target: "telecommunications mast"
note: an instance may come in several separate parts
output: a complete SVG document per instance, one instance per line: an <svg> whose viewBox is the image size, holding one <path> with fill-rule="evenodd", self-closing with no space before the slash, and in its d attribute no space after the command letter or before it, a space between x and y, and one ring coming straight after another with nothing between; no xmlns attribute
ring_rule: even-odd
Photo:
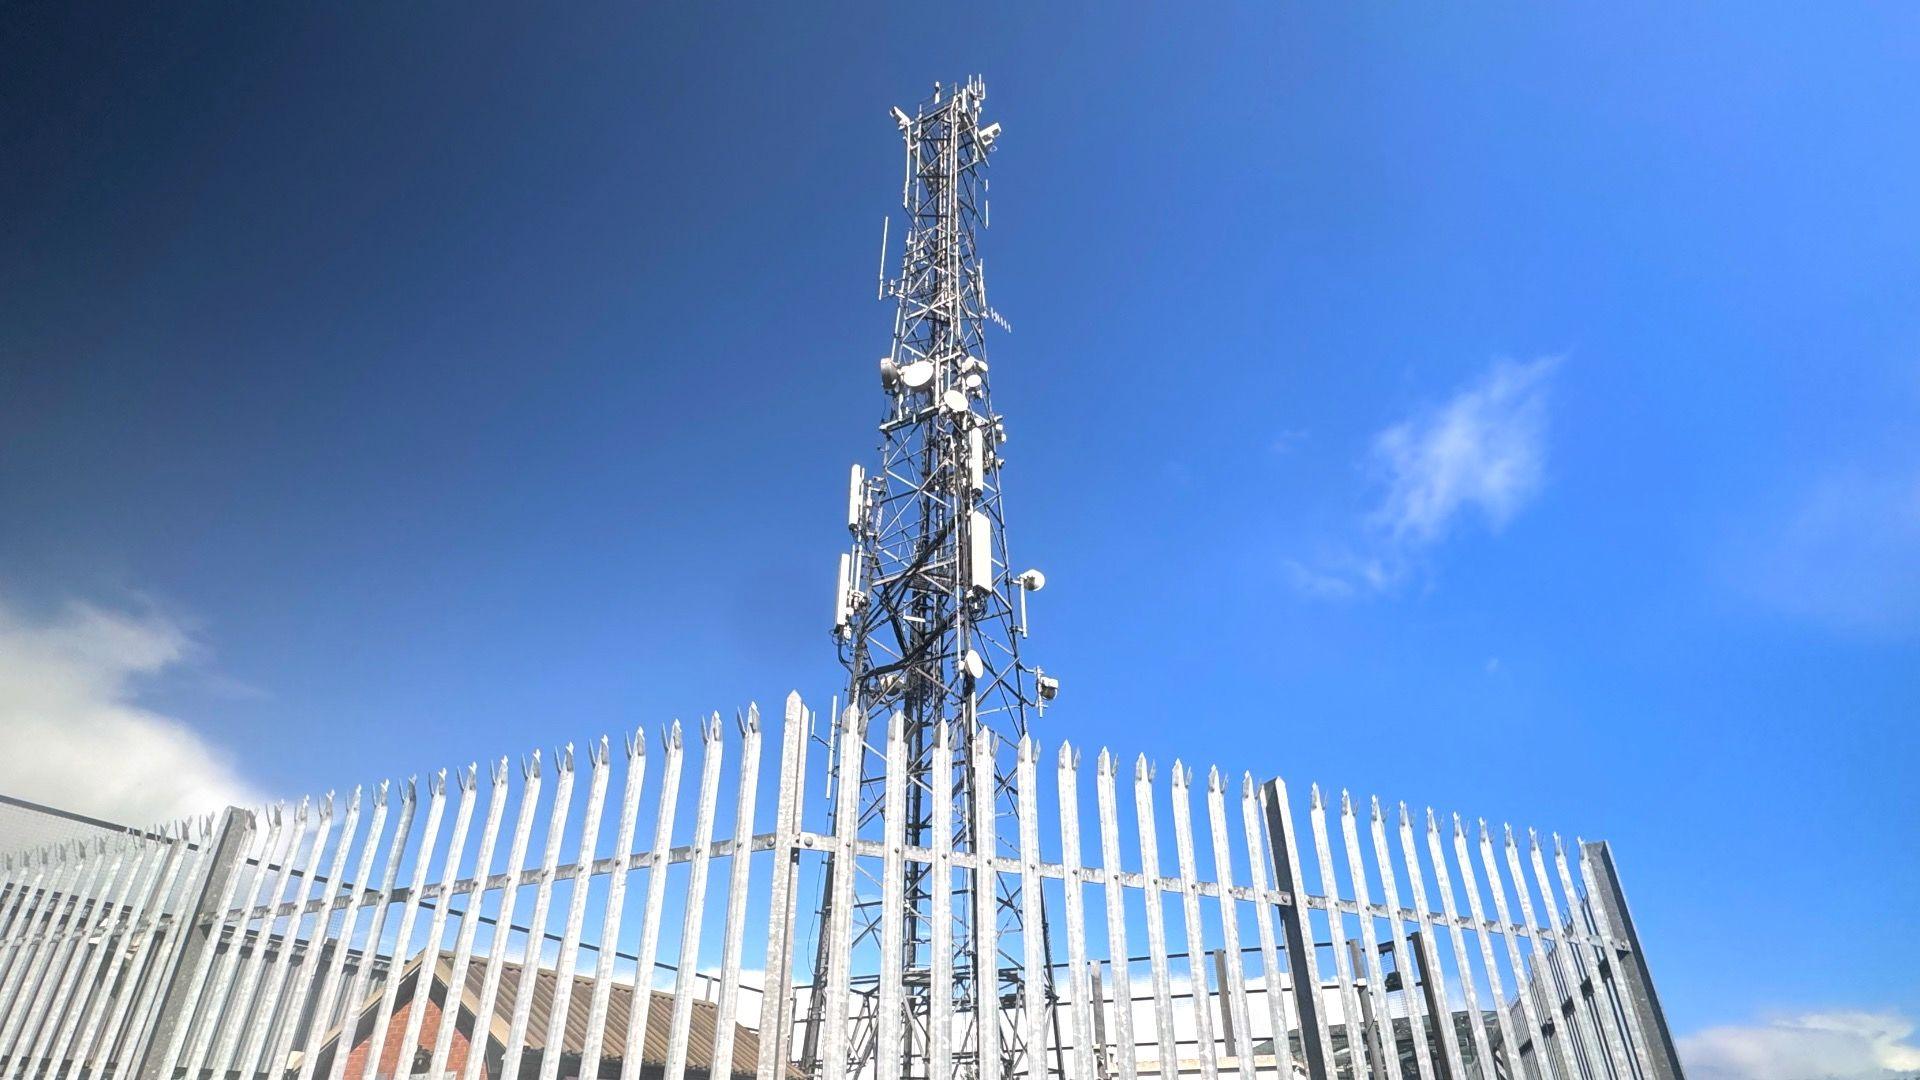
<svg viewBox="0 0 1920 1080"><path fill-rule="evenodd" d="M955 851L971 851L975 801L992 800L998 815L1014 814L1012 771L1003 764L991 792L976 791L966 764L976 738L1016 744L1060 684L1020 661L1020 639L1026 635L1026 595L1045 585L1038 570L1015 573L1008 559L1000 454L1008 434L991 401L983 330L1000 319L988 304L976 237L986 223L987 164L1001 127L979 121L985 86L978 77L943 91L939 84L913 114L892 110L905 144L903 257L896 277L882 271L881 294L896 299L892 347L877 367L885 398L877 468L852 467L847 520L853 540L838 569L834 633L847 674L847 706L866 721L868 746L883 746L892 715L902 714L909 756L905 833L908 846L932 847L930 780L936 737L945 729L956 763ZM951 934L935 935L927 866L908 861L904 886L905 1045L877 1047L877 975L856 979L850 1061L820 1062L815 1036L828 1003L816 978L804 1057L814 1076L908 1077L908 1063L927 1061L931 994L949 995L965 1025L948 1034L960 1074L976 1071L982 1022L998 1032L986 1044L1002 1058L1004 1074L1044 1075L1030 1060L1019 1016L1029 993L1051 995L1051 987L1022 985L1023 934L1046 934L1043 925L1023 928L1018 876L969 871L953 899ZM884 755L865 754L866 762L837 762L833 797L857 800L862 825L877 818L883 806ZM882 886L862 869L853 901L854 955L870 955L880 947ZM983 887L994 897L996 953L977 963L975 897ZM950 939L951 980L933 986L934 942ZM1015 853L1018 829L997 825L1002 854ZM820 926L830 923L832 898L823 888Z"/></svg>

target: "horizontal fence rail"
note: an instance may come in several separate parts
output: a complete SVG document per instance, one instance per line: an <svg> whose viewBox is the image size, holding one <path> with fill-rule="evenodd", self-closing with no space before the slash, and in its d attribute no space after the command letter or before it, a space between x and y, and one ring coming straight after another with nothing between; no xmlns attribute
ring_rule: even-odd
<svg viewBox="0 0 1920 1080"><path fill-rule="evenodd" d="M0 867L0 1077L54 1080L531 1080L720 1077L1286 1077L1386 1080L1649 1080L1679 1075L1606 847L1312 789L1298 800L1284 782L1095 756L955 727L933 732L932 769L912 775L901 720L867 729L856 711L823 725L792 695L776 731L763 731L758 713L591 744L580 761L572 748L333 795L13 856ZM909 871L929 878L934 951L928 1016L908 1016L902 893ZM1013 957L1024 993L967 998L943 988L1004 985L953 970L955 956ZM886 778L882 812L864 822L832 783L865 768ZM910 844L900 823L909 793L933 808L931 840ZM1018 807L1010 823L971 803L969 791L993 791ZM1018 923L996 923L993 898L1005 889L1022 898ZM825 888L835 897L823 926L796 902ZM956 925L981 939L956 952ZM923 1025L925 1044L902 1037L907 1023ZM810 1016L816 986L828 1007Z"/></svg>

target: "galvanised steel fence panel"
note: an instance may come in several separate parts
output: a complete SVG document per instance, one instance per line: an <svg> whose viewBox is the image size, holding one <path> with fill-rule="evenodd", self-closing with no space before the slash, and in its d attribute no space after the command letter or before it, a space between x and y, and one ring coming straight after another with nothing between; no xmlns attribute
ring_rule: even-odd
<svg viewBox="0 0 1920 1080"><path fill-rule="evenodd" d="M1089 793L1081 751L943 726L917 772L902 721L868 724L856 710L825 724L791 696L775 732L764 732L758 712L589 744L583 764L571 748L413 779L17 855L0 864L0 1077L39 1080L562 1080L568 1078L800 1077L1333 1078L1340 1080L1659 1080L1680 1075L1607 847L1465 821L1312 787L1298 815L1284 783L1134 760L1129 808L1113 753L1095 756ZM926 941L934 989L925 1015L913 1015L907 948ZM883 776L881 808L866 821L835 777ZM1017 981L953 971L955 955L1017 965ZM929 883L928 917L903 902L910 874ZM834 900L823 926L799 902L825 887ZM956 925L978 936L971 951L953 949ZM933 829L910 836L908 802ZM992 808L1004 795L1018 812L1004 824ZM765 742L777 744L777 768L762 769ZM1023 987L968 999L967 987Z"/></svg>

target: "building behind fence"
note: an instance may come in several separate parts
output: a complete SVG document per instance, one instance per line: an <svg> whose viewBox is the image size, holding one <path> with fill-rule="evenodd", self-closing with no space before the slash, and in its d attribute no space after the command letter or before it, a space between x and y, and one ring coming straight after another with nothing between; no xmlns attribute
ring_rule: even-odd
<svg viewBox="0 0 1920 1080"><path fill-rule="evenodd" d="M6 861L0 894L0 1075L15 1078L345 1080L607 1077L1294 1077L1408 1080L1680 1076L1608 847L1234 775L1168 768L940 729L929 779L933 847L906 844L899 814L908 780L901 724L821 723L792 696L782 722L763 732L758 716L592 746L579 762L570 750L301 802L54 844ZM1033 933L978 942L972 956L1018 956L1024 979L974 979L936 969L936 985L1050 987L1009 1001L934 992L928 1044L902 1039L900 918L858 934L852 912L863 902L894 913L908 864L929 867L937 937L950 932L953 897L992 898L997 881L1017 881ZM954 775L990 781L996 770L1013 777L1016 837L999 837L991 810L974 823L974 844L953 844ZM886 777L882 813L865 822L828 792L830 754ZM808 901L823 888L840 898L822 926ZM983 1049L961 1056L953 1034L975 1023ZM829 1006L808 1031L814 986Z"/></svg>

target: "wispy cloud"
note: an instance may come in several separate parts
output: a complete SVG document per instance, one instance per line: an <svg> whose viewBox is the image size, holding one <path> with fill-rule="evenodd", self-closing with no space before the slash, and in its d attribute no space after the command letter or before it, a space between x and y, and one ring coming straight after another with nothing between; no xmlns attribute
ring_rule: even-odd
<svg viewBox="0 0 1920 1080"><path fill-rule="evenodd" d="M1916 1024L1898 1013L1837 1012L1784 1016L1751 1026L1726 1026L1707 1029L1679 1040L1678 1048L1689 1076L1697 1080L1890 1080L1920 1076L1920 1048L1912 1040Z"/></svg>
<svg viewBox="0 0 1920 1080"><path fill-rule="evenodd" d="M116 610L74 601L49 617L34 618L0 596L0 729L5 729L9 752L0 756L0 792L132 825L144 825L181 815L262 801L222 754L181 721L140 706L137 682L191 662L196 642L179 621L154 608Z"/></svg>
<svg viewBox="0 0 1920 1080"><path fill-rule="evenodd" d="M1744 588L1772 609L1845 632L1880 634L1920 628L1920 469L1884 463L1881 467L1836 469L1799 492L1793 504L1749 542L1754 556L1740 561Z"/></svg>
<svg viewBox="0 0 1920 1080"><path fill-rule="evenodd" d="M1373 457L1388 478L1387 496L1372 518L1397 543L1426 546L1443 538L1463 512L1478 511L1492 530L1499 531L1538 492L1544 473L1546 418L1545 385L1558 360L1550 357L1525 364L1498 362L1480 381L1460 392L1436 411L1389 427L1374 439Z"/></svg>
<svg viewBox="0 0 1920 1080"><path fill-rule="evenodd" d="M1500 361L1443 403L1387 427L1372 438L1369 456L1370 471L1381 490L1377 503L1360 525L1361 538L1343 553L1314 564L1292 561L1287 568L1296 587L1311 595L1336 597L1387 590L1401 583L1427 552L1457 530L1463 520L1477 519L1491 532L1500 532L1539 493L1545 478L1549 382L1560 361L1552 356L1525 363Z"/></svg>

